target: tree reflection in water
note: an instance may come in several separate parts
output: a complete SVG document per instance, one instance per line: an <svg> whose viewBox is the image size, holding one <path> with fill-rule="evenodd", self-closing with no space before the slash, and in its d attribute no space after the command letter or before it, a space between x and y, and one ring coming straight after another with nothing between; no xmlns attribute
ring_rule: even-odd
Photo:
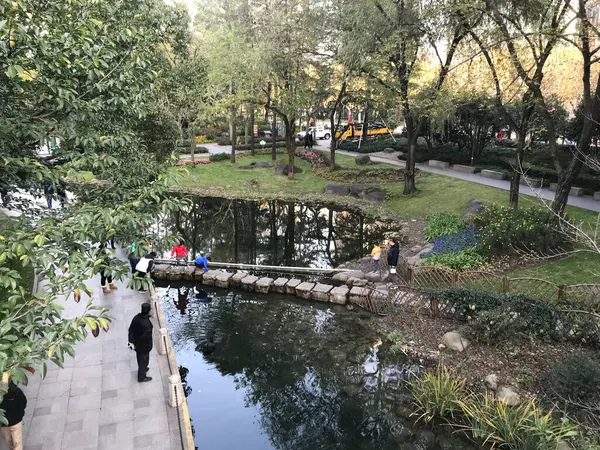
<svg viewBox="0 0 600 450"><path fill-rule="evenodd" d="M196 198L188 209L160 221L159 226L180 234L193 254L203 251L211 253L214 261L285 266L320 267L334 267L345 261L362 256L368 252L370 242L374 239L381 239L384 233L398 230L398 225L391 222L365 220L362 214L324 205L273 201L260 202L214 198Z"/></svg>
<svg viewBox="0 0 600 450"><path fill-rule="evenodd" d="M223 416L198 418L191 402L191 417L199 420L232 421L231 426L241 435L257 433L247 429L243 421L232 419L241 415L237 408L253 409L261 433L267 433L269 446L252 446L241 440L238 447L250 450L267 448L285 450L330 450L422 448L411 446L422 437L420 431L410 429L411 424L400 422L393 412L400 402L406 399L405 380L409 372L419 369L408 362L386 357L374 344L377 318L365 313L351 312L334 305L293 301L288 298L274 295L263 296L212 289L213 303L207 304L190 301L188 316L180 316L170 300L178 294L176 288L158 288L166 313L171 337L178 357L203 360L196 372L189 363L188 383L197 386L218 386L218 379L233 378L236 389L243 391L245 405L227 404L217 407L228 412ZM223 449L212 441L210 426L197 431L197 443ZM205 402L196 398L203 407L202 416L212 415ZM215 345L213 352L202 352L211 338Z"/></svg>

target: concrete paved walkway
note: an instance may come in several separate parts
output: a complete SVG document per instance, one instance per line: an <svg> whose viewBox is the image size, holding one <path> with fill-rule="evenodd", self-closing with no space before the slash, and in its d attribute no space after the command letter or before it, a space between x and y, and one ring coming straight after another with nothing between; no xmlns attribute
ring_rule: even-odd
<svg viewBox="0 0 600 450"><path fill-rule="evenodd" d="M150 369L148 375L154 378L151 382L138 383L135 353L127 348L127 331L132 318L139 312L142 302L149 301L148 294L141 294L127 289L126 283L116 283L119 289L109 294L102 294L98 275L89 281L89 286L93 288L96 305L107 307L114 319L107 334L102 330L98 338L89 335L86 341L78 344L74 359L67 357L63 370L51 363L45 380L41 380L39 374L29 375L29 386L22 387L28 399L23 431L25 450L76 450L181 449L176 409L168 407L168 381L169 371L167 360L157 354L158 340L158 326L153 318L155 347L150 356ZM81 314L87 297L77 304L71 298L65 302L65 317ZM7 450L6 444L0 437L0 450ZM126 259L121 250L117 250L117 256Z"/></svg>
<svg viewBox="0 0 600 450"><path fill-rule="evenodd" d="M471 174L434 168L424 164L417 164L417 168L426 172L433 173L505 190L510 190L510 182L507 180L496 180L482 177L478 174ZM600 212L600 202L593 200L591 196L585 196L579 197L573 196L569 196L568 203L569 205L596 212ZM554 196L554 192L547 188L537 189L532 189L527 186L520 186L520 193L524 195L533 196L547 200L553 200ZM405 162L400 160L382 157L369 154L371 161L405 167ZM216 144L203 144L209 151L209 153L231 153L231 146L220 146ZM314 149L317 150L328 151L329 147L329 140L318 141ZM349 156L358 156L359 153L341 150L337 150L337 154L341 154ZM180 157L189 159L190 155L181 154ZM197 158L206 157L202 154L197 154Z"/></svg>

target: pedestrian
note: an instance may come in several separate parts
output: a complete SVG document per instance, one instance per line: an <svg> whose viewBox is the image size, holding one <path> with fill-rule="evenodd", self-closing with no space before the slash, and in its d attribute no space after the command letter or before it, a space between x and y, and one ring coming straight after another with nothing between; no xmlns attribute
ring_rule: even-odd
<svg viewBox="0 0 600 450"><path fill-rule="evenodd" d="M110 244L110 248L113 250L116 250L116 246L115 241L116 232L114 230L111 235L111 236L107 242L107 248Z"/></svg>
<svg viewBox="0 0 600 450"><path fill-rule="evenodd" d="M135 272L135 268L138 263L139 263L140 259L140 258L136 256L135 251L136 253L136 246L135 242L132 242L128 247L128 259L130 263L131 271L132 276Z"/></svg>
<svg viewBox="0 0 600 450"><path fill-rule="evenodd" d="M388 241L389 250L388 248L387 260L391 275L396 273L396 267L398 263L399 253L399 244L397 238L393 238Z"/></svg>
<svg viewBox="0 0 600 450"><path fill-rule="evenodd" d="M310 134L309 130L307 130L304 137L303 142L304 140L304 149L309 148L309 142L311 134Z"/></svg>
<svg viewBox="0 0 600 450"><path fill-rule="evenodd" d="M137 277L144 278L150 273L154 266L154 259L156 256L156 252L151 252L147 254L147 255L140 259L135 268ZM146 292L146 290L142 287L138 292Z"/></svg>
<svg viewBox="0 0 600 450"><path fill-rule="evenodd" d="M114 290L118 290L118 288L113 282L112 273L111 275L110 269L106 268L101 268L100 272L102 292L105 294L111 293L111 289ZM100 244L99 246L101 251L106 251L104 245ZM110 262L110 258L108 258L108 262Z"/></svg>
<svg viewBox="0 0 600 450"><path fill-rule="evenodd" d="M66 191L66 186L64 180L60 180L56 188L56 190L57 196L60 202L62 207L64 208L67 204L68 203Z"/></svg>
<svg viewBox="0 0 600 450"><path fill-rule="evenodd" d="M55 190L54 184L50 181L46 179L43 183L43 190L47 201L47 205L48 209L52 209L52 203Z"/></svg>
<svg viewBox="0 0 600 450"><path fill-rule="evenodd" d="M174 246L171 253L171 257L175 256L178 264L183 261L184 263L187 261L187 257L189 253L185 245L183 240L180 240L179 243Z"/></svg>
<svg viewBox="0 0 600 450"><path fill-rule="evenodd" d="M153 326L150 320L150 315L151 307L150 303L143 303L141 307L141 311L133 318L128 331L128 347L135 351L138 367L138 383L152 381L152 377L146 376L149 369L149 354L153 347L153 335L152 337Z"/></svg>
<svg viewBox="0 0 600 450"><path fill-rule="evenodd" d="M373 248L371 254L373 265L373 271L375 272L379 272L380 268L379 266L381 254L381 249L378 241L374 241L373 244Z"/></svg>
<svg viewBox="0 0 600 450"><path fill-rule="evenodd" d="M22 439L22 423L27 403L27 399L22 390L10 380L8 388L4 387L0 390L2 394L3 398L0 404L0 409L4 410L4 414L7 424L1 427L2 433L10 450L23 450Z"/></svg>
<svg viewBox="0 0 600 450"><path fill-rule="evenodd" d="M311 131L310 133L307 133L308 137L308 143L309 149L312 149L314 141L313 135Z"/></svg>
<svg viewBox="0 0 600 450"><path fill-rule="evenodd" d="M201 251L199 255L198 254L195 260L195 264L196 268L204 268L205 272L209 271L207 263L208 263L208 260L204 252Z"/></svg>

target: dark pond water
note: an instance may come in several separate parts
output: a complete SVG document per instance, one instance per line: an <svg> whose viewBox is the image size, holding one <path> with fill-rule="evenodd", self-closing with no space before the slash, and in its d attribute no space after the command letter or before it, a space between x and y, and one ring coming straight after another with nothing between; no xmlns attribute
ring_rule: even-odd
<svg viewBox="0 0 600 450"><path fill-rule="evenodd" d="M409 410L405 381L411 371L419 371L418 366L387 356L376 334L378 317L332 305L303 302L276 295L260 296L252 294L205 287L206 291L199 295L193 289L180 301L177 287L156 289L162 300L170 334L179 364L189 370L187 377L189 407L195 433L195 442L199 449L244 450L380 450L397 449L414 450L465 449L462 445L441 447L435 439L449 440L444 436L437 437L430 431L415 428L411 421L399 418ZM204 304L205 293L212 301Z"/></svg>
<svg viewBox="0 0 600 450"><path fill-rule="evenodd" d="M397 224L366 219L363 214L326 205L275 201L263 202L197 197L189 209L161 222L161 226L181 235L192 253L203 251L211 254L214 261L283 266L294 266L328 268L361 256L370 251L370 245L374 239L383 239L384 235L398 230Z"/></svg>

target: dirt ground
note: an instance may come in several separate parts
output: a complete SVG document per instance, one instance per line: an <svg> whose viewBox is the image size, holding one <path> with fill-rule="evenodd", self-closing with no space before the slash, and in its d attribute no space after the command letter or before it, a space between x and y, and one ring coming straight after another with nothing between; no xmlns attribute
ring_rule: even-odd
<svg viewBox="0 0 600 450"><path fill-rule="evenodd" d="M458 377L466 380L467 386L476 391L484 389L483 379L490 374L498 374L499 384L517 388L518 392L527 397L540 397L542 393L541 388L544 375L557 363L566 359L574 352L585 353L594 358L598 357L591 350L568 343L549 343L525 336L516 336L509 341L501 342L496 345L489 345L473 342L465 351L460 353L445 349L440 351L439 346L445 333L449 331L457 331L464 323L460 321L441 318L432 318L426 314L407 310L404 314L397 314L383 317L379 324L383 335L395 330L402 334L404 342L410 349L409 353L422 358L425 366L431 368L442 362Z"/></svg>

